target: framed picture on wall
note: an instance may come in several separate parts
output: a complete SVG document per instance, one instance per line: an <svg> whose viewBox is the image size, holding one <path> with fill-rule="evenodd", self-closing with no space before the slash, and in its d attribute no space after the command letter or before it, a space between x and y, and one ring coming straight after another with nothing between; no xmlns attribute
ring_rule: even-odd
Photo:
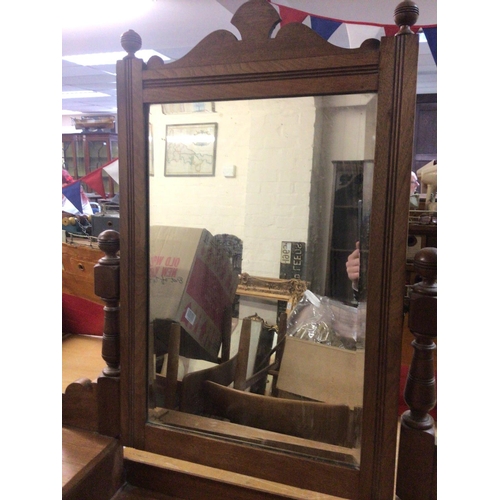
<svg viewBox="0 0 500 500"><path fill-rule="evenodd" d="M215 102L195 102L193 103L172 103L162 104L161 106L163 114L167 115L178 114L201 113L215 113Z"/></svg>
<svg viewBox="0 0 500 500"><path fill-rule="evenodd" d="M201 123L197 124L166 125L165 176L215 176L216 143L217 137L217 123Z"/></svg>

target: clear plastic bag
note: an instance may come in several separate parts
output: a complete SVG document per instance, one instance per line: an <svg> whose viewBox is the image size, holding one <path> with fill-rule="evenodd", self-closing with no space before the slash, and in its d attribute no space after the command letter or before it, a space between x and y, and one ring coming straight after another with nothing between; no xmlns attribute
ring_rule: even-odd
<svg viewBox="0 0 500 500"><path fill-rule="evenodd" d="M333 299L315 294L307 289L302 297L290 314L287 321L287 335L325 345L355 350L364 347L364 308L358 308L346 305Z"/></svg>

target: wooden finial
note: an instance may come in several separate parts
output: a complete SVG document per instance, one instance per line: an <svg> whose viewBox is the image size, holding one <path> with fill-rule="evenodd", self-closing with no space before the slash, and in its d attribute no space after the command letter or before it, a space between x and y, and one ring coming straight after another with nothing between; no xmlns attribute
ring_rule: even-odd
<svg viewBox="0 0 500 500"><path fill-rule="evenodd" d="M135 53L142 47L142 40L140 36L136 32L132 30L128 30L122 34L120 39L122 48L127 52L127 57L134 57Z"/></svg>
<svg viewBox="0 0 500 500"><path fill-rule="evenodd" d="M119 251L120 241L119 232L109 229L111 230L106 230L100 233L97 239L99 249L105 253L105 257L107 262L113 261L112 262L114 265L118 259L117 256L117 252Z"/></svg>
<svg viewBox="0 0 500 500"><path fill-rule="evenodd" d="M437 248L431 247L426 247L417 252L414 258L414 268L417 274L422 277L422 281L415 284L413 288L421 293L432 294L436 293L435 290L437 286Z"/></svg>
<svg viewBox="0 0 500 500"><path fill-rule="evenodd" d="M399 31L396 35L414 34L410 27L414 25L418 19L419 15L419 9L415 2L408 0L404 0L396 6L394 13L394 18L395 24L399 26Z"/></svg>

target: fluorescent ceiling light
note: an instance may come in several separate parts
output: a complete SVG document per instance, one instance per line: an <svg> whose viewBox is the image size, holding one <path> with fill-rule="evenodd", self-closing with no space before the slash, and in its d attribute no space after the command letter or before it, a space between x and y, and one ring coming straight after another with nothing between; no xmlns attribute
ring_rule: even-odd
<svg viewBox="0 0 500 500"><path fill-rule="evenodd" d="M68 91L66 92L62 92L62 99L83 98L108 97L111 97L109 96L111 95L100 92L90 91Z"/></svg>
<svg viewBox="0 0 500 500"><path fill-rule="evenodd" d="M145 17L155 6L155 1L137 0L85 0L83 9L81 0L68 0L64 2L64 8L58 12L58 17L61 18L63 30L68 32L76 30L84 31L99 29L105 29L111 26L130 26L133 21Z"/></svg>
<svg viewBox="0 0 500 500"><path fill-rule="evenodd" d="M124 50L119 52L114 52L100 53L66 56L61 57L63 60L84 66L114 65L119 60L124 58L127 54ZM136 57L137 57L146 61L150 59L153 55L159 56L164 61L169 61L170 58L153 50L141 50L136 53Z"/></svg>

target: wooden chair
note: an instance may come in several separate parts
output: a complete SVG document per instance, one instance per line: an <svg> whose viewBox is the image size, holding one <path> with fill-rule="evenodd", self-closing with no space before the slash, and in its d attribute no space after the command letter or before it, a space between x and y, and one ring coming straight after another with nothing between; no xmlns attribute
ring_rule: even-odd
<svg viewBox="0 0 500 500"><path fill-rule="evenodd" d="M281 314L276 347L269 353L266 365L251 376L247 376L247 368L250 339L251 319L247 318L243 320L238 352L236 356L218 366L186 375L182 383L180 411L201 414L248 426L298 437L351 448L358 446L360 437L361 407L352 408L345 404L333 404L309 400L298 395L289 394L284 398L277 388L286 335L286 314ZM251 389L258 381L272 376L271 395L252 393Z"/></svg>
<svg viewBox="0 0 500 500"><path fill-rule="evenodd" d="M359 426L359 412L351 409L346 405L334 405L326 403L280 398L250 393L221 385L207 379L203 384L210 405L209 414L229 420L230 422L298 437L351 448L357 445L359 438L356 430Z"/></svg>
<svg viewBox="0 0 500 500"><path fill-rule="evenodd" d="M256 318L243 318L237 352L225 361L210 367L188 373L178 382L178 364L180 348L180 328L177 324L170 333L168 349L169 359L165 381L165 403L160 406L192 414L203 415L265 430L340 446L351 448L358 446L360 437L361 406L354 406L355 400L346 400L350 404L343 404L313 400L301 394L301 384L290 384L290 370L286 368L287 392L280 390L279 376L286 343L286 313L282 313L278 326L276 346L260 359L260 366L255 364L249 368L249 363L253 364L256 355L255 348L251 355L251 337ZM265 386L271 377L271 390L261 391L263 381ZM303 373L299 370L297 374L300 379ZM310 358L307 363L311 372ZM331 380L327 380L325 384L331 384ZM306 341L306 347L312 347Z"/></svg>
<svg viewBox="0 0 500 500"><path fill-rule="evenodd" d="M226 386L232 385L239 390L244 390L251 386L249 380L259 381L261 378L252 379L248 379L252 326L254 322L251 318L244 318L242 322L240 335L237 352L228 360L218 365L201 370L192 372L185 375L181 383L179 409L184 412L196 414L206 414L209 403L204 388L204 381L211 381ZM255 368L251 367L252 372Z"/></svg>
<svg viewBox="0 0 500 500"><path fill-rule="evenodd" d="M231 311L227 309L221 349L221 355L217 363L210 362L204 355L203 350L197 346L196 342L176 323L164 320L155 320L152 325L155 340L154 345L155 354L166 357L165 370L160 370L158 366L153 367L156 373L153 383L154 387L153 395L156 406L197 414L204 414L204 401L202 384L204 380L211 380L226 385L232 384L242 390L249 386L245 383L254 369L255 359L259 359L259 346L260 338L259 334L260 326L256 326L256 322L249 318L243 319L238 339L231 340ZM184 375L181 363L186 360L190 366ZM258 337L251 342L251 336Z"/></svg>
<svg viewBox="0 0 500 500"><path fill-rule="evenodd" d="M204 390L204 382L211 381L226 386L233 384L239 385L246 377L251 324L249 320L243 320L240 339L240 345L238 353L225 362L215 366L186 374L182 381L181 388L181 394L179 407L180 411L195 414L206 414L208 405L207 396Z"/></svg>
<svg viewBox="0 0 500 500"><path fill-rule="evenodd" d="M282 358L287 326L287 313L281 313L276 330L277 337L275 347L272 347L267 353L261 354L258 359L259 363L256 367L252 376L246 380L241 382L237 388L241 390L245 390L249 388L252 393L265 394L264 386L265 387L268 377L272 377L271 396L278 396L277 386L276 385Z"/></svg>
<svg viewBox="0 0 500 500"><path fill-rule="evenodd" d="M160 358L160 364L164 364L166 368L165 373L161 373L158 366L153 366L152 370L155 374L153 383L154 389L152 395L155 405L171 409L178 408L180 399L180 384L178 379L180 356L188 358L205 361L209 359L201 348L179 324L172 321L155 319L150 326L153 337L153 350L155 355ZM226 310L224 314L224 324L222 334L221 353L218 361L221 365L229 360L231 338L231 310ZM169 362L162 363L166 356ZM206 363L210 366L214 363Z"/></svg>

